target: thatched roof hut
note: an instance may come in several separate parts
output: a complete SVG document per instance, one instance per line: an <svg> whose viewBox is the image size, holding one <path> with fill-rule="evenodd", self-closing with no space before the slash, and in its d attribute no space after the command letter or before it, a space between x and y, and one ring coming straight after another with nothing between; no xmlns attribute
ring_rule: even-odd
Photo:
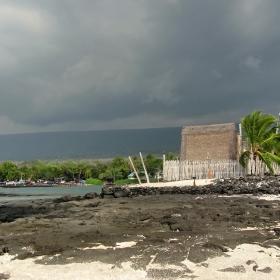
<svg viewBox="0 0 280 280"><path fill-rule="evenodd" d="M234 123L227 123L225 124L218 124L199 126L189 126L183 127L182 132L182 138L181 147L180 160L206 160L208 156L212 160L237 160L237 134L236 127Z"/></svg>

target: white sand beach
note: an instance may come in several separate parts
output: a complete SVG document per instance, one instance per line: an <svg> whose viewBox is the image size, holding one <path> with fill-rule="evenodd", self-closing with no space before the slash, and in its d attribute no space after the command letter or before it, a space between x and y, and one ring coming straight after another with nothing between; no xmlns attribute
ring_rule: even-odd
<svg viewBox="0 0 280 280"><path fill-rule="evenodd" d="M185 275L185 279L192 278L204 280L221 279L262 279L272 280L279 279L280 271L280 248L265 248L255 244L243 244L225 254L227 256L213 258L201 263L196 264L186 260L181 262L191 271ZM18 260L12 260L13 256L6 254L0 257L0 279L23 280L41 280L46 279L59 280L63 279L74 280L91 280L95 279L106 280L131 280L150 279L145 271L138 270L134 270L129 262L121 263L120 267L116 267L98 262L82 263L75 263L63 265L44 265L35 263L36 259ZM182 277L178 278L175 277L169 278L168 273L173 271L182 269L182 266L160 266L151 262L148 268L161 269L163 272L162 277L156 279L182 279ZM46 263L49 258L46 256ZM44 256L38 259L44 259ZM56 255L51 258L56 258Z"/></svg>
<svg viewBox="0 0 280 280"><path fill-rule="evenodd" d="M151 186L156 187L156 186L160 187L165 186L190 186L195 184L197 186L201 186L210 184L214 181L211 179L195 179L197 180L190 179L190 180L172 181L149 183L142 183L141 186L147 186L147 187Z"/></svg>

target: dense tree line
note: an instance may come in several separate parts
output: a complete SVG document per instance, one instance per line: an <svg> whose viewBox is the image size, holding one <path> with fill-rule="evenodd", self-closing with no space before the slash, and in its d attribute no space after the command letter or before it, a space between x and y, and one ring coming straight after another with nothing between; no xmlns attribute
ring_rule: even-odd
<svg viewBox="0 0 280 280"><path fill-rule="evenodd" d="M7 161L0 164L0 180L3 181L36 180L43 179L52 181L56 178L64 178L68 181L72 181L91 178L97 178L101 180L113 180L111 181L126 179L133 169L130 165L129 160L121 157L117 157L113 159L105 161L97 160L91 160L93 161L85 160L75 161L71 160L62 162L57 161L55 162L43 162L38 160L26 161L18 163ZM148 173L153 173L158 171L162 171L163 164L163 160L149 153L147 156L143 158L146 169ZM132 159L134 165L137 171L142 171L143 167L140 158L134 156ZM168 153L167 158L171 159L175 158L172 153Z"/></svg>

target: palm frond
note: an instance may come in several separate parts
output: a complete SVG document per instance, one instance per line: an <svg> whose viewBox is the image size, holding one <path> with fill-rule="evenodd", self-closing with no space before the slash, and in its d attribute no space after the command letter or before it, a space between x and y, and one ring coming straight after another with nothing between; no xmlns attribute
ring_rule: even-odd
<svg viewBox="0 0 280 280"><path fill-rule="evenodd" d="M276 134L272 134L269 136L260 143L260 147L261 146L263 150L269 151L273 151L277 146L279 141L279 145L280 144L279 140L280 138L280 134L278 137Z"/></svg>
<svg viewBox="0 0 280 280"><path fill-rule="evenodd" d="M272 130L272 125L278 122L277 121L277 120L274 116L267 114L260 116L259 124L259 128L258 135L260 137L264 136Z"/></svg>
<svg viewBox="0 0 280 280"><path fill-rule="evenodd" d="M270 156L272 161L275 162L279 167L280 165L280 156L273 154L269 154L269 156Z"/></svg>
<svg viewBox="0 0 280 280"><path fill-rule="evenodd" d="M255 160L256 157L263 162L267 166L271 173L274 173L273 166L273 162L278 163L280 159L280 133L276 133L276 130L280 125L275 126L275 123L277 123L277 119L273 115L267 114L262 114L261 110L257 110L241 119L244 132L244 139L247 143L248 151L243 152L240 157L239 161L242 166L245 167L248 161L249 157L253 155Z"/></svg>
<svg viewBox="0 0 280 280"><path fill-rule="evenodd" d="M247 163L250 158L251 154L251 152L247 150L248 151L245 151L240 155L239 162L243 168L245 168Z"/></svg>
<svg viewBox="0 0 280 280"><path fill-rule="evenodd" d="M263 153L259 151L258 152L258 156L261 161L263 161L268 168L270 172L270 173L274 174L274 169L272 165L272 159L269 153L265 152Z"/></svg>

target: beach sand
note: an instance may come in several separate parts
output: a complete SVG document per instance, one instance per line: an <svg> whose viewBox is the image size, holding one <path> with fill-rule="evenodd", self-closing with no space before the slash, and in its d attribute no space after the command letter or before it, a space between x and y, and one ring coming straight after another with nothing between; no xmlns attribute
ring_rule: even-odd
<svg viewBox="0 0 280 280"><path fill-rule="evenodd" d="M193 263L187 260L183 261L180 265L162 265L150 263L147 268L154 271L154 276L148 278L146 270L133 270L131 262L120 263L118 268L111 265L99 262L79 263L73 263L64 265L60 265L36 264L36 259L18 260L12 260L13 256L6 254L0 257L0 279L30 280L31 279L51 279L56 280L67 279L71 280L104 279L104 280L111 279L125 280L138 279L209 279L269 279L274 280L279 279L280 271L280 253L279 248L264 248L258 245L246 244L242 244L226 254L226 256L213 258L207 260L201 263ZM182 263L186 266L185 272L177 278L176 273L183 270ZM43 257L43 259L56 258L57 256Z"/></svg>
<svg viewBox="0 0 280 280"><path fill-rule="evenodd" d="M194 180L192 179L190 180L172 181L161 182L151 183L142 183L141 186L145 186L147 187L151 186L156 187L156 186L160 187L167 186L179 186L177 187L184 186L190 186L195 184L197 186L201 186L210 184L214 181L211 179L198 179Z"/></svg>

